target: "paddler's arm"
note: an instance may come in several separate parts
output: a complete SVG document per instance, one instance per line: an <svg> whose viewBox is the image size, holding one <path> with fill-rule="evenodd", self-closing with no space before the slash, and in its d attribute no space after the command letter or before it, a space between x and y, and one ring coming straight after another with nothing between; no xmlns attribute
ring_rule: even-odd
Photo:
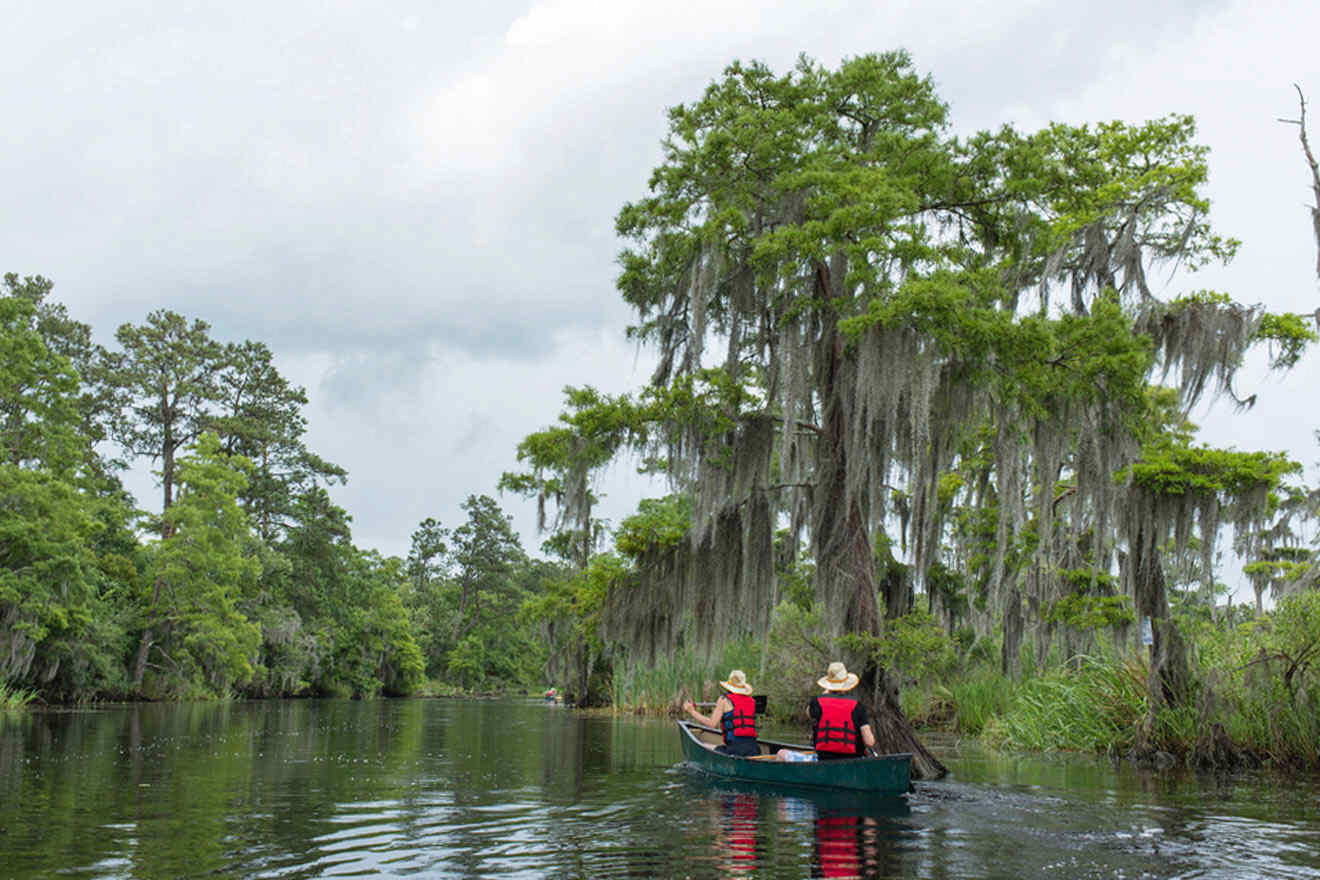
<svg viewBox="0 0 1320 880"><path fill-rule="evenodd" d="M722 694L715 704L710 717L701 714L691 700L686 700L683 705L683 709L692 717L704 726L718 729L720 725L720 720L728 709L727 701Z"/></svg>

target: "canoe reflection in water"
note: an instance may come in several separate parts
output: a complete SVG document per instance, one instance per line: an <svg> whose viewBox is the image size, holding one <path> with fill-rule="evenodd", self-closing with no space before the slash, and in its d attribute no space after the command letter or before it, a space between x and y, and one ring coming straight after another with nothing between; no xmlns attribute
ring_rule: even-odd
<svg viewBox="0 0 1320 880"><path fill-rule="evenodd" d="M729 875L754 875L758 868L758 845L757 834L760 826L759 809L760 801L755 795L744 793L729 793L720 797L720 833L716 836L722 846L721 868Z"/></svg>
<svg viewBox="0 0 1320 880"><path fill-rule="evenodd" d="M852 814L818 815L815 821L815 833L811 876L829 878L857 878L875 876L880 870L880 852L875 818Z"/></svg>
<svg viewBox="0 0 1320 880"><path fill-rule="evenodd" d="M904 798L877 798L849 792L810 791L716 779L704 773L689 772L684 780L694 801L704 803L716 827L714 861L721 876L757 876L772 862L782 863L789 840L798 842L803 876L835 878L866 878L904 876L912 866L903 864L912 851L902 843L915 830L904 820L911 812Z"/></svg>

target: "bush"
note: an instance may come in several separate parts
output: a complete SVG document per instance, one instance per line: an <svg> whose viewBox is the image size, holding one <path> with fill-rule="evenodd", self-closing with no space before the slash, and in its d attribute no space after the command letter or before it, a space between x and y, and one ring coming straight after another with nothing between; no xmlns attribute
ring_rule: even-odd
<svg viewBox="0 0 1320 880"><path fill-rule="evenodd" d="M767 695L767 711L770 716L782 719L805 720L805 708L809 699L820 692L815 682L825 671L831 661L837 659L836 652L824 631L818 610L806 609L791 601L784 601L776 607L773 614L764 681L758 685Z"/></svg>
<svg viewBox="0 0 1320 880"><path fill-rule="evenodd" d="M949 638L934 617L922 610L915 610L898 618L886 621L883 636L875 645L874 656L881 667L911 682L930 684L949 679L958 664L958 653L954 641Z"/></svg>

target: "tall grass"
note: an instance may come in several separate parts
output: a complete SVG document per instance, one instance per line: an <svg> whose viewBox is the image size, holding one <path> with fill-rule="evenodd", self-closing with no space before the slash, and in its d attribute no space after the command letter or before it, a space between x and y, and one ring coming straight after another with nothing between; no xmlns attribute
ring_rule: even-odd
<svg viewBox="0 0 1320 880"><path fill-rule="evenodd" d="M1304 696L1298 699L1287 694L1281 686L1255 691L1246 689L1236 690L1227 696L1222 714L1222 722L1229 740L1266 762L1320 766L1320 706Z"/></svg>
<svg viewBox="0 0 1320 880"><path fill-rule="evenodd" d="M685 695L696 702L715 699L716 695L711 690L711 683L723 678L714 664L701 661L691 654L685 652L662 660L652 667L631 666L625 669L615 668L611 683L611 701L615 711L629 711L645 714L669 714Z"/></svg>
<svg viewBox="0 0 1320 880"><path fill-rule="evenodd" d="M950 684L947 689L953 708L953 718L956 729L964 735L977 736L981 734L989 721L993 718L1007 714L1013 705L1017 695L1018 685L994 670L982 668L972 672L966 677Z"/></svg>
<svg viewBox="0 0 1320 880"><path fill-rule="evenodd" d="M1077 658L1015 683L984 666L946 684L903 691L904 707L912 721L948 725L965 735L981 735L989 746L1016 751L1091 751L1127 755L1133 746L1149 712L1147 669L1143 658L1120 658L1102 655ZM1215 724L1221 724L1232 746L1265 762L1282 766L1320 767L1320 703L1303 692L1291 694L1277 681L1248 684L1240 674L1224 676L1199 667L1191 697L1185 705L1159 707L1146 740L1151 747L1187 758L1206 740Z"/></svg>
<svg viewBox="0 0 1320 880"><path fill-rule="evenodd" d="M0 683L0 709L15 709L22 708L33 702L38 696L36 691L12 687L4 683Z"/></svg>
<svg viewBox="0 0 1320 880"><path fill-rule="evenodd" d="M713 702L723 691L718 684L735 668L744 670L758 693L765 693L756 679L760 662L761 647L758 639L746 638L725 644L719 662L705 662L687 651L662 659L653 667L631 666L614 670L610 686L611 703L616 711L629 711L641 714L670 714L677 711L683 699L688 698L696 702Z"/></svg>
<svg viewBox="0 0 1320 880"><path fill-rule="evenodd" d="M1002 714L987 719L984 723L984 735L989 743L1001 748L1038 751L1071 750L1106 751L1112 749L1126 751L1131 745L1148 708L1144 667L1139 662L1103 657L1078 657L1068 664L1048 671L1040 677L1025 681L1020 685L1010 708ZM1171 718L1168 722L1176 724L1179 719Z"/></svg>

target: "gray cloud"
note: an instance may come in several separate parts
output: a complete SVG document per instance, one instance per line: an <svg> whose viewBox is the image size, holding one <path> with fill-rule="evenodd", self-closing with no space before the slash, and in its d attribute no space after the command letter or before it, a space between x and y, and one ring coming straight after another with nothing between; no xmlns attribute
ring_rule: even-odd
<svg viewBox="0 0 1320 880"><path fill-rule="evenodd" d="M0 269L51 276L59 298L107 343L115 327L163 307L208 320L219 338L264 340L291 378L310 390L310 445L352 474L336 497L354 516L358 543L404 553L409 532L426 515L453 523L467 494L490 492L522 436L554 421L564 384L596 384L620 392L644 381L647 360L622 339L629 316L614 289L614 215L625 201L642 197L663 136L665 107L692 99L733 58L760 58L783 70L803 51L828 65L848 55L905 46L935 79L959 130L1196 112L1213 152L1211 190L1220 226L1247 242L1237 265L1184 283L1218 287L1273 308L1315 309L1304 171L1293 134L1272 121L1294 110L1291 81L1320 95L1320 65L1310 44L1320 13L1301 0L1261 8L1241 0L1149 3L1119 0L1103 9L1035 0L979 5L943 0L903 6L834 0L768 6L751 0L505 2L444 7L422 2L261 4L239 0L221 7L139 3L27 4L9 14L10 39L0 60L0 173L6 182L0 219ZM1284 382L1253 377L1266 390L1248 429L1212 413L1206 421L1210 441L1289 449L1308 464L1316 458L1307 390L1318 378L1310 361ZM616 474L609 515L616 519L633 506L638 484ZM530 507L505 498L531 545Z"/></svg>

